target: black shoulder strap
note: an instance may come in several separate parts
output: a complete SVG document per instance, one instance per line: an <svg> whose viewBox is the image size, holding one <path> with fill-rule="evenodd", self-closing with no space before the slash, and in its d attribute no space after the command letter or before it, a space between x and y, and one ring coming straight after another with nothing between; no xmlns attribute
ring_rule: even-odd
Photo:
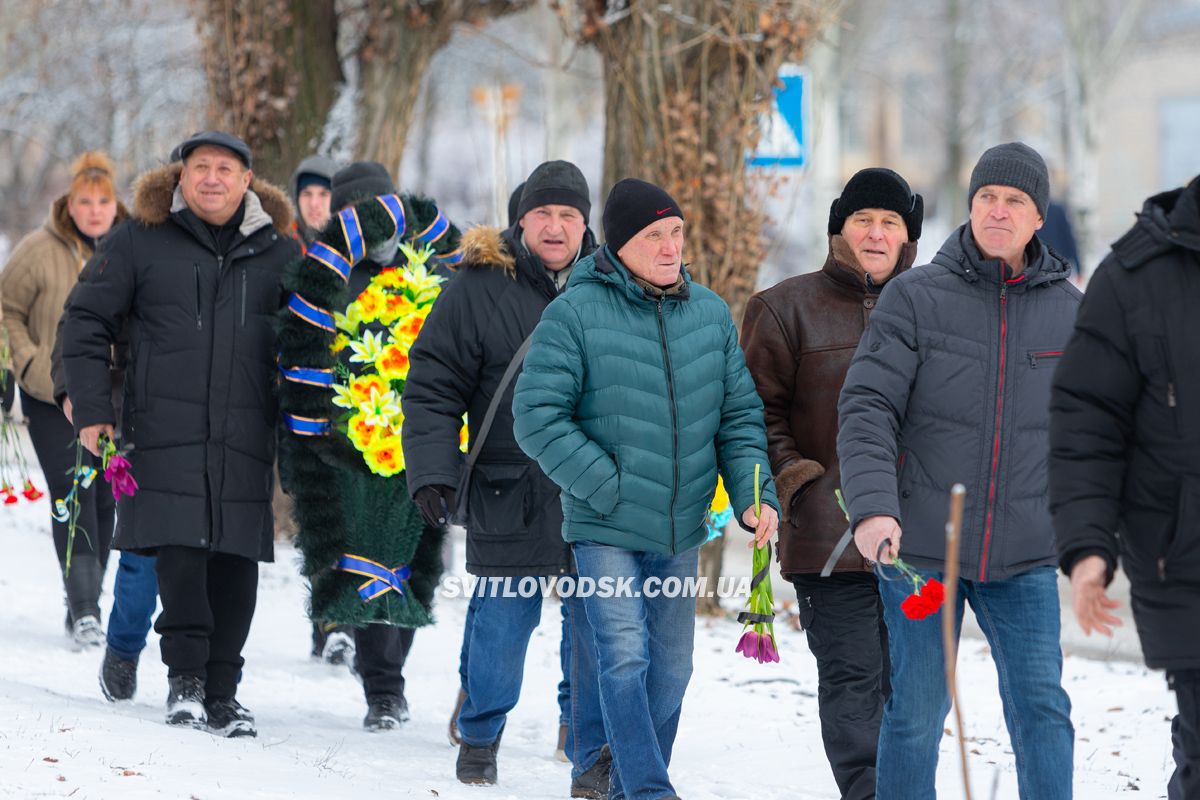
<svg viewBox="0 0 1200 800"><path fill-rule="evenodd" d="M494 395L487 409L483 420L476 434L476 438L466 459L466 469L471 470L479 456L480 452L493 424L500 403L508 387L521 367L532 342L533 335L532 331L519 347L509 363L498 384Z"/></svg>

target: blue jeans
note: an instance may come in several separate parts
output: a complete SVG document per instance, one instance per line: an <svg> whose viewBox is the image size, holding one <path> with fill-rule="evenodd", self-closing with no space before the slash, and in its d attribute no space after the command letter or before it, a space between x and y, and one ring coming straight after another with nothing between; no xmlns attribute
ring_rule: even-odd
<svg viewBox="0 0 1200 800"><path fill-rule="evenodd" d="M1000 581L981 582L959 579L955 612L956 632L960 632L965 600L969 601L989 644L997 670L1003 710L1015 756L1020 800L1067 800L1072 797L1073 727L1070 718L1070 701L1061 684L1060 611L1055 567L1046 566ZM945 680L940 612L918 622L904 617L899 607L913 587L907 580L879 581L889 639L892 693L884 708L877 759L876 800L924 800L935 796L935 776L945 720L951 706ZM941 574L931 573L924 577L941 579ZM888 576L898 574L888 567Z"/></svg>
<svg viewBox="0 0 1200 800"><path fill-rule="evenodd" d="M137 555L131 552L121 552L114 585L112 609L109 616L107 632L107 646L118 656L127 660L136 660L144 648L157 602L158 590L154 557Z"/></svg>
<svg viewBox="0 0 1200 800"><path fill-rule="evenodd" d="M609 794L610 800L655 800L676 794L667 773L685 692L692 672L695 618L695 597L643 596L646 579L695 578L698 566L698 549L672 556L633 551L594 543L576 542L573 549L580 577L631 578L635 597L590 595L583 602L593 629L598 661L601 706L614 762Z"/></svg>
<svg viewBox="0 0 1200 800"><path fill-rule="evenodd" d="M520 695L526 653L530 636L540 620L542 601L540 594L530 597L487 596L487 583L481 581L469 603L460 660L460 682L467 695L458 717L458 725L463 741L472 746L483 747L496 740ZM566 751L573 764L572 775L578 776L594 765L605 742L593 648L573 646L571 664L573 688ZM581 599L568 599L571 638L576 642L591 635Z"/></svg>
<svg viewBox="0 0 1200 800"><path fill-rule="evenodd" d="M557 698L560 710L560 725L569 725L570 717L570 702L572 643L572 635L568 617L569 613L567 600L563 600L560 604L562 623L562 637L560 647L560 663L562 678L558 685L558 693Z"/></svg>

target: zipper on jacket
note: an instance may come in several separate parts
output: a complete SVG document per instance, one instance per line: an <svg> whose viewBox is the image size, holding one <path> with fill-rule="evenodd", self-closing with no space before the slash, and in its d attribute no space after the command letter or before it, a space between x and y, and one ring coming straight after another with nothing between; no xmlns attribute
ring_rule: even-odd
<svg viewBox="0 0 1200 800"><path fill-rule="evenodd" d="M245 328L246 318L247 290L247 272L245 264L241 266L242 285L241 290L241 327Z"/></svg>
<svg viewBox="0 0 1200 800"><path fill-rule="evenodd" d="M202 330L201 295L201 283L199 265L194 263L195 291L195 302L196 324L197 330Z"/></svg>
<svg viewBox="0 0 1200 800"><path fill-rule="evenodd" d="M1031 352L1028 356L1030 363L1032 367L1037 367L1039 359L1049 359L1061 357L1063 355L1063 351L1044 351L1042 352Z"/></svg>
<svg viewBox="0 0 1200 800"><path fill-rule="evenodd" d="M668 348L663 305L665 300L660 297L657 302L657 317L667 382L668 394L671 409L672 439L672 461L673 475L671 493L671 498L668 510L670 519L671 553L676 554L676 534L674 520L674 505L676 500L679 480L678 425L675 391L672 368Z"/></svg>
<svg viewBox="0 0 1200 800"><path fill-rule="evenodd" d="M993 448L988 490L983 547L979 575L979 581L985 581L994 514L999 461L1000 457L1006 360L1007 318L1007 283L1004 277L1004 264L1001 268L1000 303L1000 341L999 364L993 439Z"/></svg>

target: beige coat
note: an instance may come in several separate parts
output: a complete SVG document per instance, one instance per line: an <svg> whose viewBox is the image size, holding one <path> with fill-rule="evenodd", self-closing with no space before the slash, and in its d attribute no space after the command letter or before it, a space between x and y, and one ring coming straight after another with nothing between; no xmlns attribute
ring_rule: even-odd
<svg viewBox="0 0 1200 800"><path fill-rule="evenodd" d="M36 399L49 403L54 402L50 363L58 324L67 295L77 282L80 271L92 253L91 247L80 238L67 211L66 195L55 201L43 227L27 235L18 243L0 277L0 316L10 342L12 354L11 366L21 388ZM119 224L128 216L125 207L118 202L118 211L114 225Z"/></svg>

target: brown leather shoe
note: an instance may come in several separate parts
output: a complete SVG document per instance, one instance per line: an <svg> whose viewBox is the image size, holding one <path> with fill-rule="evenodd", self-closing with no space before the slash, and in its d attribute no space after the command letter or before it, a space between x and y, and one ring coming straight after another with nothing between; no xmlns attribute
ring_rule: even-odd
<svg viewBox="0 0 1200 800"><path fill-rule="evenodd" d="M466 692L460 688L457 697L455 705L449 722L448 731L448 737L451 744L458 747L461 743L461 738L457 724L457 718L467 697Z"/></svg>

